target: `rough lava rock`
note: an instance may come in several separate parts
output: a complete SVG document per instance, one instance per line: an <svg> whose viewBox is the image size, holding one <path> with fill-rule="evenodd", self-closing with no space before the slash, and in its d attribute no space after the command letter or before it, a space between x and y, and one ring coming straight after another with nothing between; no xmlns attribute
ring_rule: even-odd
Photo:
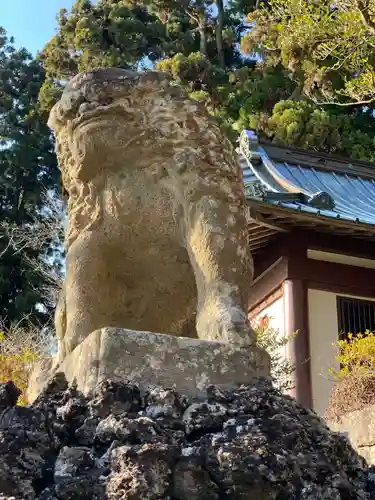
<svg viewBox="0 0 375 500"><path fill-rule="evenodd" d="M331 432L314 413L301 407L291 398L282 395L265 380L259 379L254 386L224 391L211 386L206 401L194 401L169 389L156 389L143 395L135 385L107 381L98 386L91 398L82 397L74 386L70 387L59 373L30 408L15 406L17 390L11 383L0 385L0 500L265 500L375 500L375 472L352 448L345 437Z"/></svg>
<svg viewBox="0 0 375 500"><path fill-rule="evenodd" d="M20 389L18 389L12 381L8 381L8 382L0 384L0 410L16 405L16 404L21 393Z"/></svg>

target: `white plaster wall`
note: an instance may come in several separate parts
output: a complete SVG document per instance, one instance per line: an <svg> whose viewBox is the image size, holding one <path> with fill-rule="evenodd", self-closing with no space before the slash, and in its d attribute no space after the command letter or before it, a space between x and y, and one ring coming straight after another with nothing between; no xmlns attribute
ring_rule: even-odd
<svg viewBox="0 0 375 500"><path fill-rule="evenodd" d="M337 293L309 289L308 294L309 320L312 387L314 409L319 415L323 416L328 405L331 391L333 387L334 383L328 372L329 367L338 368L338 364L335 360L336 350L332 344L338 341ZM375 269L375 260L355 257L350 255L346 255L308 249L307 252L308 259L323 261L372 269ZM357 297L345 294L338 295L367 300L375 300L374 298L362 297Z"/></svg>
<svg viewBox="0 0 375 500"><path fill-rule="evenodd" d="M285 321L284 300L283 295L269 305L263 309L252 319L252 323L257 323L261 321L265 317L269 317L269 327L279 331L280 335L285 335Z"/></svg>
<svg viewBox="0 0 375 500"><path fill-rule="evenodd" d="M307 256L309 259L341 264L360 267L364 268L375 269L375 260L364 258L355 257L350 255L342 254L338 254L334 253L309 249L307 251Z"/></svg>
<svg viewBox="0 0 375 500"><path fill-rule="evenodd" d="M267 317L269 320L269 327L275 330L279 338L283 338L285 335L285 305L284 296L281 296L269 305L263 309L251 320L251 324L256 324L262 321L263 318ZM284 345L279 350L279 355L285 358L289 357L288 356L288 345Z"/></svg>
<svg viewBox="0 0 375 500"><path fill-rule="evenodd" d="M309 288L308 293L309 325L310 349L310 358L312 389L313 408L320 416L324 416L325 411L328 405L330 396L334 383L329 374L329 367L337 368L337 363L335 360L336 349L332 344L338 340L338 323L336 301L336 294L334 293L310 289Z"/></svg>
<svg viewBox="0 0 375 500"><path fill-rule="evenodd" d="M335 358L337 351L332 344L337 342L339 333L338 328L337 303L337 295L359 299L368 300L375 300L374 298L355 296L344 294L338 294L319 290L309 289L308 294L309 322L310 354L313 405L313 409L322 417L328 407L330 395L335 382L329 374L329 368L339 369L339 365Z"/></svg>
<svg viewBox="0 0 375 500"><path fill-rule="evenodd" d="M281 296L265 308L261 310L261 312L256 316L255 320L257 321L266 316L270 319L270 324L269 322L270 327L284 332L284 305L283 296Z"/></svg>

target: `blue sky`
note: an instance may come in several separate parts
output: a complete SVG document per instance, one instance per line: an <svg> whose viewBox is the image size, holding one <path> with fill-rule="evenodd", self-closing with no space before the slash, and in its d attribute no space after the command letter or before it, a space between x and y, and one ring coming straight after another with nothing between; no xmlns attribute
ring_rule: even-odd
<svg viewBox="0 0 375 500"><path fill-rule="evenodd" d="M35 55L38 50L42 49L45 43L54 35L56 26L56 15L62 7L69 9L74 4L74 0L0 0L0 26L6 29L9 35L15 37L16 45L19 47L24 46Z"/></svg>

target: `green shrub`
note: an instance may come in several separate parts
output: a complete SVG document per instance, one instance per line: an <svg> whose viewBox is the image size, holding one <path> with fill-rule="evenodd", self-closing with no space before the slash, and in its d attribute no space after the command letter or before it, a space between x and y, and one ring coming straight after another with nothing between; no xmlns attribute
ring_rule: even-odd
<svg viewBox="0 0 375 500"><path fill-rule="evenodd" d="M333 345L337 347L337 353L335 357L340 366L338 369L330 368L329 372L337 380L341 379L348 376L366 377L375 375L375 334L368 330L363 334L359 334L355 336L352 334L348 334L346 339L340 340L333 344Z"/></svg>
<svg viewBox="0 0 375 500"><path fill-rule="evenodd" d="M326 418L333 421L338 419L343 415L366 407L373 404L375 396L375 334L367 330L365 333L354 336L353 334L348 334L346 339L340 340L332 344L338 349L335 358L339 365L339 368L330 368L329 372L336 382L331 394L329 405L326 412Z"/></svg>
<svg viewBox="0 0 375 500"><path fill-rule="evenodd" d="M270 327L269 318L264 318L259 323L251 324L256 335L257 344L261 347L270 355L271 365L271 376L276 387L283 392L291 391L294 387L294 384L292 376L296 368L290 359L286 358L282 351L295 336L297 333L290 335L281 336L278 330Z"/></svg>

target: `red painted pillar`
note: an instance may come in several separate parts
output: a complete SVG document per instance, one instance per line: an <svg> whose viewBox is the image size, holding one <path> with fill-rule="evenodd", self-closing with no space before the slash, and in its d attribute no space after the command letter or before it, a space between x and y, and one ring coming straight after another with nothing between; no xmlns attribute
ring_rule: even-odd
<svg viewBox="0 0 375 500"><path fill-rule="evenodd" d="M311 378L310 355L309 329L308 306L307 287L303 281L298 279L289 279L284 282L285 320L285 329L287 336L298 331L298 334L290 341L289 350L289 354L293 363L296 367L293 378L294 385L295 387L291 393L292 396L296 398L299 403L305 407L312 408L312 391Z"/></svg>

